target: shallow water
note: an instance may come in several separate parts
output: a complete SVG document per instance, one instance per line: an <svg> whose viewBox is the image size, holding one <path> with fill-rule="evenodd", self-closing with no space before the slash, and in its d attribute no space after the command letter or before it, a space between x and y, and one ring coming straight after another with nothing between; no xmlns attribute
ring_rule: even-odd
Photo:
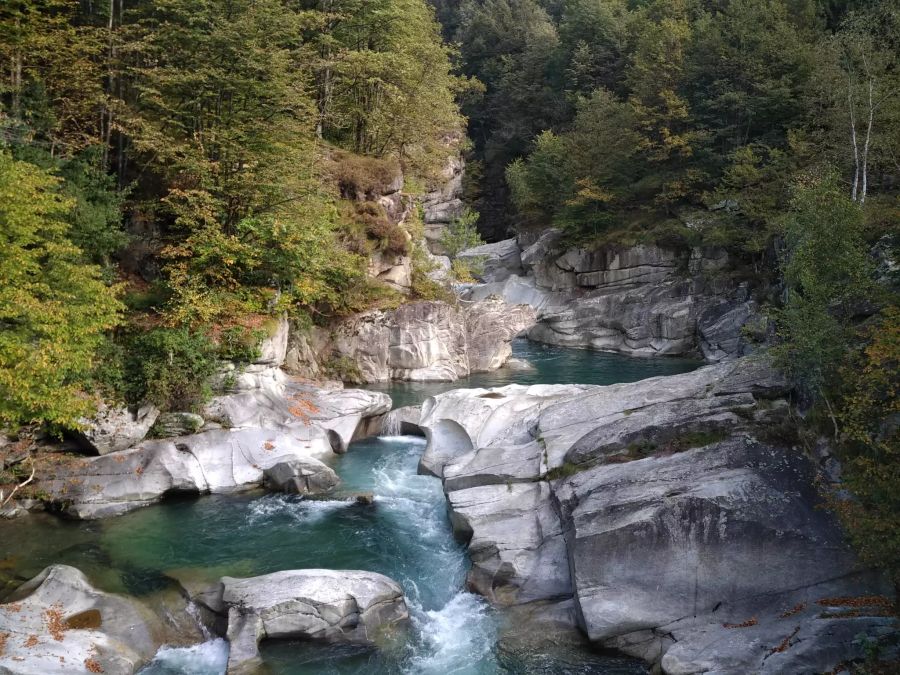
<svg viewBox="0 0 900 675"><path fill-rule="evenodd" d="M371 570L388 575L402 584L410 606L412 627L406 640L384 651L314 645L304 642L264 642L261 649L267 672L273 675L368 674L489 675L504 673L628 675L647 672L632 660L597 654L577 645L527 646L504 639L503 616L463 588L469 563L464 550L452 537L440 480L415 474L424 440L400 436L369 439L355 443L333 465L344 483L325 500L305 500L293 496L252 493L171 500L117 518L92 522L66 522L44 514L0 524L0 593L4 577L10 587L53 563L68 563L81 569L101 588L141 596L172 586L172 578L214 581L223 575L252 576L280 570L312 567ZM604 384L690 370L698 363L686 360L638 360L594 352L570 350L518 342L515 355L532 361L536 371L501 371L450 384L399 384L388 389L398 405L417 403L433 392L464 386L490 386L514 382L575 382ZM227 642L212 639L189 648L163 648L141 675L221 675L227 658ZM364 507L346 499L359 492L373 492L375 503Z"/></svg>

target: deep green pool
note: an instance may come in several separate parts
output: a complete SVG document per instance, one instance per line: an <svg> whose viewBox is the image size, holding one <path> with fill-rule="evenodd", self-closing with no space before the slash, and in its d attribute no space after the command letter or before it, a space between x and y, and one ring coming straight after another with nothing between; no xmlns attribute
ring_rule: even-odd
<svg viewBox="0 0 900 675"><path fill-rule="evenodd" d="M514 383L525 384L587 384L606 385L624 382L631 382L655 376L679 374L696 369L702 362L697 359L668 357L652 358L636 358L613 353L553 346L518 338L513 341L513 357L526 360L534 366L534 370L527 371L505 368L490 372L476 374L455 382L391 382L368 385L367 388L383 391L391 395L395 407L418 404L428 397L451 389L496 387Z"/></svg>
<svg viewBox="0 0 900 675"><path fill-rule="evenodd" d="M264 643L262 651L268 672L274 675L409 673L484 675L498 673L595 673L609 675L644 673L643 667L630 660L596 654L580 646L527 647L504 640L504 617L462 587L469 562L464 550L452 537L440 483L436 478L415 475L424 440L410 437L386 437L357 442L334 464L344 483L328 500L303 500L297 497L257 493L172 500L116 518L91 522L68 522L42 515L0 523L0 581L10 586L53 563L68 563L81 569L98 585L111 591L147 596L171 584L173 578L215 581L221 575L250 576L286 569L313 567L374 570L400 582L409 600L413 624L408 641L386 652L319 646L297 642ZM609 354L535 345L522 341L515 344L515 355L533 362L536 371L501 371L450 384L395 384L388 388L397 406L419 402L431 393L461 386L490 386L514 382L572 382L605 384L691 370L697 361L632 359ZM223 672L228 645L220 639L186 649L163 649L143 675L218 675ZM374 505L359 506L344 498L362 491L375 493Z"/></svg>

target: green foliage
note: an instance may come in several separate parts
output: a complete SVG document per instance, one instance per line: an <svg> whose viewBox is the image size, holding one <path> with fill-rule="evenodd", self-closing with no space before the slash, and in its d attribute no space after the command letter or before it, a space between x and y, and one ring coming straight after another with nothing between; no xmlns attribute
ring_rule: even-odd
<svg viewBox="0 0 900 675"><path fill-rule="evenodd" d="M480 214L467 209L443 229L440 241L441 245L447 253L451 260L451 273L456 280L465 283L473 282L483 269L484 259L479 256L461 258L457 257L462 251L485 244L476 226Z"/></svg>
<svg viewBox="0 0 900 675"><path fill-rule="evenodd" d="M871 298L871 264L862 236L863 214L840 187L834 175L812 176L797 186L786 226L787 252L783 267L788 296L784 308L778 314L779 333L784 341L776 351L780 365L800 386L810 392L820 392L827 386L829 374L834 373L847 347L851 320L859 307Z"/></svg>
<svg viewBox="0 0 900 675"><path fill-rule="evenodd" d="M222 359L239 363L251 363L260 357L260 345L267 336L267 331L260 329L248 329L239 325L225 327L218 336L218 356Z"/></svg>
<svg viewBox="0 0 900 675"><path fill-rule="evenodd" d="M479 218L479 214L467 209L462 215L455 219L442 231L440 242L450 258L455 259L458 254L467 249L482 245L485 243L477 229L476 224Z"/></svg>
<svg viewBox="0 0 900 675"><path fill-rule="evenodd" d="M315 76L319 131L322 135L362 155L393 156L402 160L406 166L423 174L436 172L447 156L440 139L445 135L462 127L453 95L467 84L451 73L451 50L441 43L439 28L432 9L424 0L332 0L315 17L317 31L311 40L315 48Z"/></svg>
<svg viewBox="0 0 900 675"><path fill-rule="evenodd" d="M358 365L354 359L344 355L334 355L323 364L323 369L328 377L342 381L355 383L361 381L361 375Z"/></svg>
<svg viewBox="0 0 900 675"><path fill-rule="evenodd" d="M900 310L893 306L885 309L864 332L866 346L845 360L841 370L842 385L837 406L842 435L838 453L842 462L845 485L855 494L856 500L839 502L838 507L851 537L867 562L889 570L895 582L900 582L900 426L897 422L900 415L900 385L896 376L900 365Z"/></svg>
<svg viewBox="0 0 900 675"><path fill-rule="evenodd" d="M198 409L211 393L209 379L217 371L217 345L203 333L185 328L157 328L131 336L124 344L125 356L123 366L125 400L131 403L149 401L165 410L190 411Z"/></svg>
<svg viewBox="0 0 900 675"><path fill-rule="evenodd" d="M16 427L25 424L47 422L62 426L76 426L78 417L90 412L91 402L83 393L82 386L92 367L96 350L103 340L103 332L117 325L122 307L116 298L116 290L105 285L98 267L85 262L82 251L68 239L74 202L60 195L59 179L34 165L12 159L8 153L0 151L0 276L3 280L0 290L0 424Z"/></svg>

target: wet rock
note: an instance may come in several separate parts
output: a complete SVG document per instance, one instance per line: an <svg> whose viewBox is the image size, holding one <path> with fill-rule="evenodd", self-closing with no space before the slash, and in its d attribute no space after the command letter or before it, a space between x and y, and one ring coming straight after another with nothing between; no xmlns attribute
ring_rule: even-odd
<svg viewBox="0 0 900 675"><path fill-rule="evenodd" d="M279 463L263 471L263 485L268 490L301 495L312 495L325 493L337 486L340 482L338 475L329 466L318 460L311 458L305 458Z"/></svg>
<svg viewBox="0 0 900 675"><path fill-rule="evenodd" d="M508 369L518 371L534 371L536 370L535 366L525 359L511 358L503 365Z"/></svg>
<svg viewBox="0 0 900 675"><path fill-rule="evenodd" d="M531 601L571 596L572 588L560 522L551 504L549 484L542 482L490 485L453 491L448 494L452 524L456 535L468 544L473 566L467 577L467 586L501 606L526 603Z"/></svg>
<svg viewBox="0 0 900 675"><path fill-rule="evenodd" d="M156 421L160 413L159 409L149 404L136 409L123 406L117 407L110 407L105 404L101 404L95 416L81 421L84 426L82 430L74 434L77 440L84 446L99 455L103 455L131 447L144 439Z"/></svg>
<svg viewBox="0 0 900 675"><path fill-rule="evenodd" d="M228 667L230 672L245 672L258 664L258 642L264 638L283 638L304 639L335 643L378 645L408 622L408 611L401 587L390 578L372 572L311 569L279 572L258 577L242 579L223 577L221 581L221 602L228 616L228 638L231 645Z"/></svg>
<svg viewBox="0 0 900 675"><path fill-rule="evenodd" d="M153 657L161 642L162 627L158 619L134 600L96 590L79 570L65 565L53 565L19 588L0 608L0 636L4 636L3 647L0 651L0 673L12 675L68 675L74 673L105 673L109 675L130 675Z"/></svg>

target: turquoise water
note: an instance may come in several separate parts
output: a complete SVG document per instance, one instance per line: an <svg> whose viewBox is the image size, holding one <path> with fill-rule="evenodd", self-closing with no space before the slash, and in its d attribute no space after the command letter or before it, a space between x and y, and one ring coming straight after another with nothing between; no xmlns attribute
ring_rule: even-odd
<svg viewBox="0 0 900 675"><path fill-rule="evenodd" d="M452 537L440 480L415 474L424 440L401 436L360 440L333 463L344 483L328 499L306 500L293 496L252 493L171 500L117 518L91 522L66 522L44 514L0 524L0 542L16 544L0 554L0 591L36 574L50 563L67 563L82 569L99 587L146 597L175 585L173 579L216 581L222 575L251 576L286 569L314 567L375 570L398 580L408 597L413 627L406 641L386 651L312 645L304 642L272 642L261 645L268 675L419 674L499 675L503 673L633 675L647 671L632 660L594 653L580 645L512 642L505 631L504 616L463 588L469 563L465 551ZM639 359L517 342L514 354L535 364L536 371L503 371L475 376L459 383L427 384L396 383L387 389L398 406L418 402L433 392L464 386L489 386L518 382L572 382L604 384L690 370L699 364L687 360ZM164 648L142 675L222 675L227 657L227 642L211 639L189 648ZM351 497L361 491L375 494L373 505L355 504Z"/></svg>
<svg viewBox="0 0 900 675"><path fill-rule="evenodd" d="M478 373L454 382L391 382L367 385L367 388L383 391L391 395L395 407L418 404L428 397L451 389L501 386L514 383L525 384L551 383L556 384L587 384L606 385L624 382L631 382L655 376L679 374L696 369L702 362L697 359L669 357L651 358L635 358L613 353L567 348L533 342L523 338L513 340L513 357L527 360L535 369L528 371L506 368L484 373Z"/></svg>

